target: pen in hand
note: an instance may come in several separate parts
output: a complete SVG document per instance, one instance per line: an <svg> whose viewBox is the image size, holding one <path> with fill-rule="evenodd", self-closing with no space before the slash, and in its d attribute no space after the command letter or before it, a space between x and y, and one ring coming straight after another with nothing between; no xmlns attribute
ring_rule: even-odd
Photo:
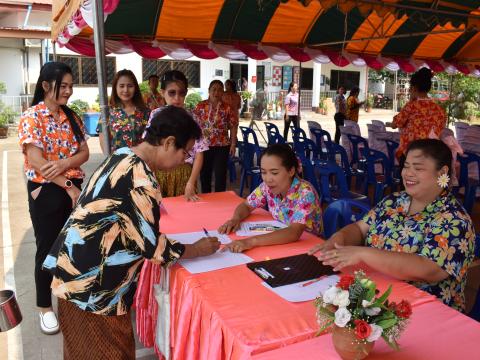
<svg viewBox="0 0 480 360"><path fill-rule="evenodd" d="M206 228L203 228L204 234L207 236L205 237L210 237L210 235L208 231L207 232Z"/></svg>

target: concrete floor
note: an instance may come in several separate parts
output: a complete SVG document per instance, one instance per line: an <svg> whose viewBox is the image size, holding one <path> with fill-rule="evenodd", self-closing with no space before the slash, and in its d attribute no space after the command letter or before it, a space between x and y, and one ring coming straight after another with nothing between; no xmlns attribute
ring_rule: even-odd
<svg viewBox="0 0 480 360"><path fill-rule="evenodd" d="M2 227L0 227L0 289L5 288L5 278L11 279L13 275L17 291L17 296L24 318L22 324L14 330L4 333L0 333L0 359L34 360L38 359L53 360L62 358L62 334L48 336L41 333L39 329L38 316L35 306L35 297L33 273L34 265L35 241L28 211L26 187L26 182L22 171L23 157L18 147L16 136L11 136L6 139L0 139L0 146L2 158L0 165L0 174L3 174L3 168L6 164L6 178L1 180L3 185L6 179L8 183L8 201L2 202ZM90 151L90 158L87 164L83 167L89 177L103 159L97 138L93 137L88 140ZM359 121L363 136L367 136L366 124L373 119L385 121L391 121L393 115L391 111L375 110L370 113L361 112ZM314 120L320 123L322 127L333 135L335 127L332 114L325 116L307 112L302 114L302 128L307 129L307 120ZM137 359L155 359L151 349L145 349L137 345ZM264 135L265 129L261 121L255 121ZM283 120L274 121L282 131ZM9 227L4 218L8 213L10 222ZM6 268L13 262L13 274L11 270ZM478 230L480 222L476 217L475 222ZM249 121L242 121L241 125L247 126ZM237 188L239 184L234 184L232 188ZM17 349L14 344L20 344ZM260 136L259 141L264 142Z"/></svg>

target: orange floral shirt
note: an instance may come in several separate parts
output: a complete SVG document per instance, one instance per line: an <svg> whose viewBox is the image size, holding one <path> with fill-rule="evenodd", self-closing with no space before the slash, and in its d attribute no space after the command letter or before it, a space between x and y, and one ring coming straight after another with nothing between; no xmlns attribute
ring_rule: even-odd
<svg viewBox="0 0 480 360"><path fill-rule="evenodd" d="M235 129L238 125L238 120L231 113L230 107L222 102L214 108L212 108L208 100L206 100L197 104L197 105L193 112L194 117L202 130L203 136L208 142L209 147L216 146L227 146L231 143L229 134L229 130Z"/></svg>
<svg viewBox="0 0 480 360"><path fill-rule="evenodd" d="M76 154L79 149L81 144L75 137L68 118L64 112L60 109L60 117L58 122L50 112L44 102L41 102L36 105L29 108L21 115L18 131L19 143L24 153L24 169L26 176L29 181L40 183L48 183L49 181L44 178L29 164L25 151L25 145L32 144L43 150L43 158L49 161L54 161L71 157ZM80 168L70 168L63 175L68 178L84 178L85 174ZM85 134L83 121L77 121L82 131Z"/></svg>
<svg viewBox="0 0 480 360"><path fill-rule="evenodd" d="M156 95L150 92L149 92L145 94L143 98L146 105L150 110L153 110L157 108L161 107L165 105L165 101L161 94L159 93Z"/></svg>
<svg viewBox="0 0 480 360"><path fill-rule="evenodd" d="M410 143L415 140L430 138L429 137L431 130L438 136L445 127L447 119L444 111L437 103L430 99L419 99L409 101L402 109L400 113L395 116L392 124L400 129L400 145L396 153L397 159L404 155Z"/></svg>

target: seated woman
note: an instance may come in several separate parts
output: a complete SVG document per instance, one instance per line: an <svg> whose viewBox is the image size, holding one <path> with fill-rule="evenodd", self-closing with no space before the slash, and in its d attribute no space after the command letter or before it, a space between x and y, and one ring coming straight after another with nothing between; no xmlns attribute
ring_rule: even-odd
<svg viewBox="0 0 480 360"><path fill-rule="evenodd" d="M263 153L261 159L261 171L263 182L247 197L246 201L237 206L231 219L218 228L218 232L223 233L229 233L237 230L242 220L246 218L256 208L262 208L267 205L273 218L288 225L288 227L266 234L250 237L240 240L234 241L225 247L233 252L241 252L259 246L281 244L297 241L305 229L319 235L322 231L322 213L318 195L313 186L305 180L300 179L297 175L298 160L292 149L287 144L276 144L268 147Z"/></svg>
<svg viewBox="0 0 480 360"><path fill-rule="evenodd" d="M371 268L402 280L409 281L415 286L436 296L446 304L460 311L464 311L465 306L464 295L467 268L473 259L475 234L470 217L448 189L452 155L450 149L440 140L425 139L412 142L407 149L406 159L402 174L405 191L388 195L360 221L345 227L336 233L327 241L311 249L310 254L321 251L319 258L324 264L331 265L337 270L363 262Z"/></svg>

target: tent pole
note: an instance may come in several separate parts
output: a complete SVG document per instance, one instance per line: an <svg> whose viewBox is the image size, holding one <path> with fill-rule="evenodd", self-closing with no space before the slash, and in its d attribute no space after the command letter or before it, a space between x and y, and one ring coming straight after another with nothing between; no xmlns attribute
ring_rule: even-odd
<svg viewBox="0 0 480 360"><path fill-rule="evenodd" d="M300 124L300 117L301 99L301 78L302 62L299 62L299 70L298 87L298 100L299 98L298 105L298 112L297 114L299 122Z"/></svg>
<svg viewBox="0 0 480 360"><path fill-rule="evenodd" d="M394 114L396 113L397 107L397 85L398 77L397 79L398 73L398 72L396 69L394 76L394 94L393 105L393 109L392 109Z"/></svg>
<svg viewBox="0 0 480 360"><path fill-rule="evenodd" d="M99 89L99 98L101 114L101 120L103 137L104 141L103 146L106 152L106 156L110 154L110 144L108 126L107 126L109 114L108 103L106 77L104 30L104 21L103 0L94 0L95 2L93 9L93 24L94 40L96 59L97 77Z"/></svg>

